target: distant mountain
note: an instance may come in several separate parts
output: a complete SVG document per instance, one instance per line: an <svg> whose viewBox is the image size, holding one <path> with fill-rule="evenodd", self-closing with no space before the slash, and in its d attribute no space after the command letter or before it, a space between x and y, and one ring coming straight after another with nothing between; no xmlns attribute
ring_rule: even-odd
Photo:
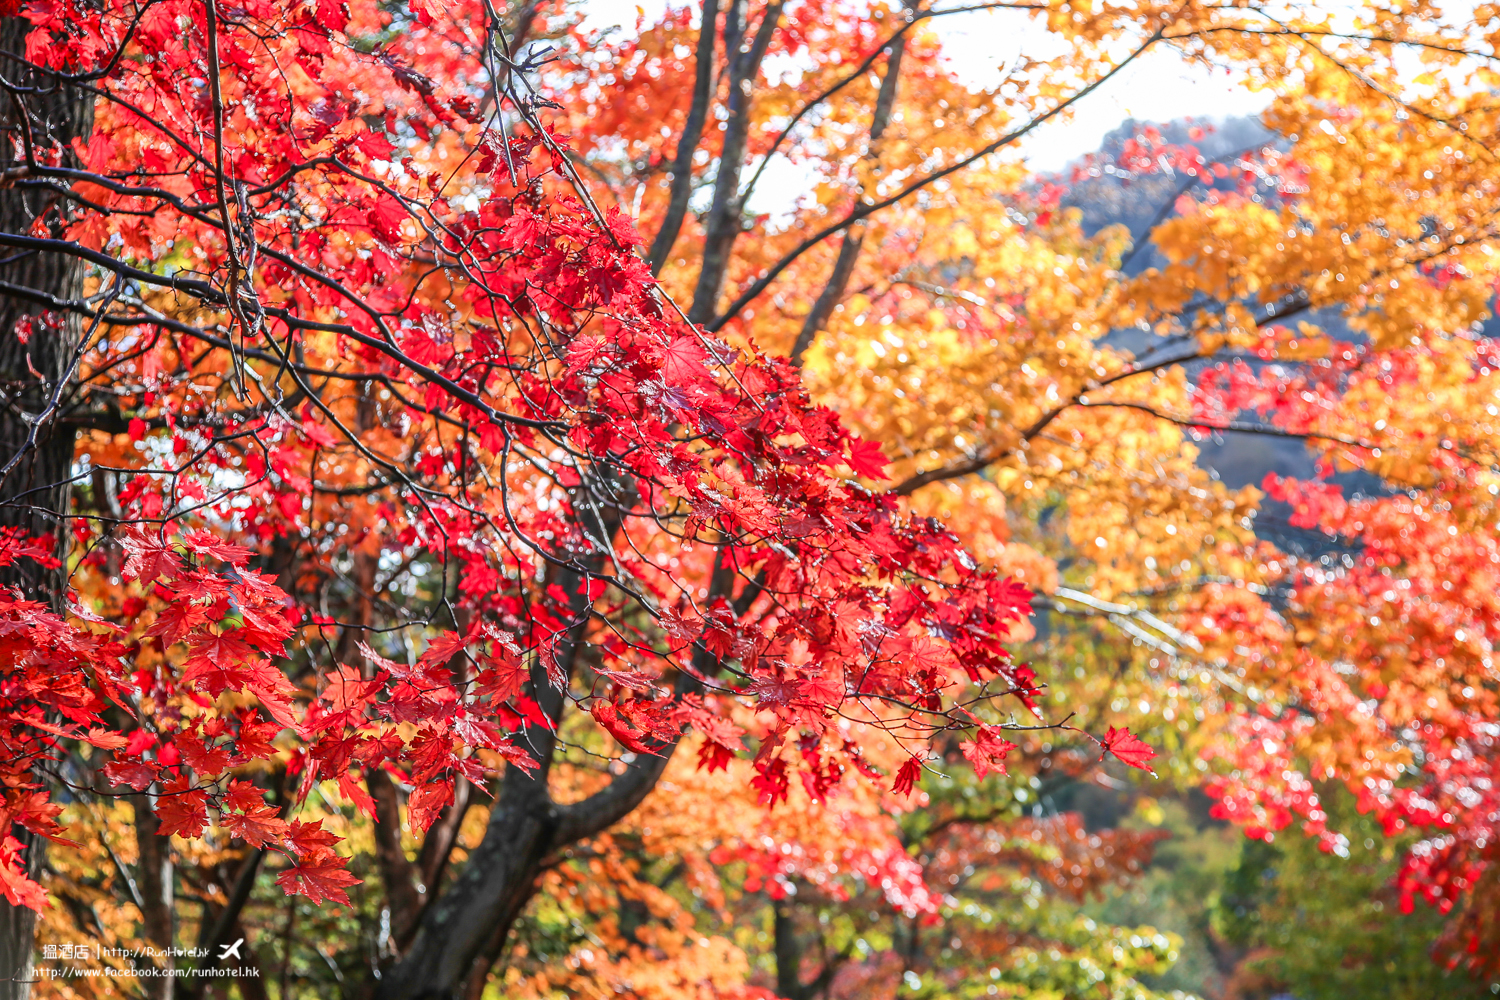
<svg viewBox="0 0 1500 1000"><path fill-rule="evenodd" d="M1165 123L1152 123L1127 119L1105 136L1097 152L1070 165L1061 175L1068 178L1076 166L1087 175L1069 185L1071 189L1060 204L1082 210L1084 232L1091 235L1108 225L1125 224L1137 241L1169 213L1179 193L1197 187L1200 183L1182 172L1168 171L1132 177L1114 169L1129 143L1150 128L1160 134L1160 142L1173 146L1195 146L1208 163L1284 141L1251 116L1218 120L1188 119ZM1152 263L1151 254L1141 253L1129 264L1128 273L1137 273Z"/></svg>
<svg viewBox="0 0 1500 1000"><path fill-rule="evenodd" d="M1156 225L1172 216L1179 195L1201 190L1204 182L1179 170L1166 169L1142 175L1115 167L1130 144L1152 129L1161 145L1196 147L1207 162L1228 161L1268 145L1286 145L1285 140L1252 117L1213 120L1191 119L1157 124L1127 119L1105 137L1098 151L1068 166L1055 177L1068 190L1059 204L1081 211L1083 228L1090 235L1109 225L1125 224L1138 246ZM1268 472L1308 479L1314 476L1314 461L1301 441L1233 432L1198 441L1200 464L1233 488L1262 482ZM1291 508L1268 499L1257 522L1257 533L1285 550L1308 556L1332 555L1343 551L1336 542L1319 533L1293 528L1287 522ZM1151 348L1154 335L1133 329L1114 331L1107 340L1114 346L1140 354ZM1336 311L1323 311L1306 316L1337 338L1356 340ZM1130 275L1165 263L1148 243L1132 254L1124 268ZM1376 478L1363 474L1336 478L1348 494L1378 492L1383 488ZM1229 189L1233 179L1211 181L1213 187Z"/></svg>

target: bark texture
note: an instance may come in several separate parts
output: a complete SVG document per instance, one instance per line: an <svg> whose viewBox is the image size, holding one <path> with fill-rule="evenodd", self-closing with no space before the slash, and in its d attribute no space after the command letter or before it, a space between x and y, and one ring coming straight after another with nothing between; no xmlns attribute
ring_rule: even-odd
<svg viewBox="0 0 1500 1000"><path fill-rule="evenodd" d="M791 360L800 367L807 351L828 322L835 308L843 299L863 247L864 225L856 224L845 233L830 279L816 300L807 317L790 354ZM886 71L882 80L873 114L867 156L878 156L876 145L890 123L900 79L900 69L907 37L903 34L891 43ZM861 202L865 201L865 193L862 187L859 193ZM908 5L908 11L916 12L916 5Z"/></svg>
<svg viewBox="0 0 1500 1000"><path fill-rule="evenodd" d="M478 1000L491 969L503 954L514 923L536 891L537 880L551 859L566 848L608 829L634 810L657 784L678 743L661 743L656 754L638 754L607 786L582 801L564 805L553 801L547 783L557 743L555 723L551 726L531 725L521 730L519 741L540 764L532 772L510 766L503 776L484 836L450 886L428 902L404 957L383 975L374 991L377 1000ZM571 596L575 625L557 645L555 672L565 684L571 679L583 642L590 606L582 570L571 568L558 572L554 582ZM549 720L561 720L566 702L562 690L551 682L546 665L534 663L529 683L541 710ZM710 584L708 600L728 595L735 576L727 564L716 571ZM718 661L702 645L694 652L694 675L712 676ZM620 523L616 514L605 514L594 531L595 538L612 538ZM683 672L673 685L676 698L701 688L694 677Z"/></svg>
<svg viewBox="0 0 1500 1000"><path fill-rule="evenodd" d="M68 532L65 520L74 447L74 430L56 417L76 360L82 330L76 319L64 318L53 324L17 324L40 313L40 306L25 298L0 295L0 470L0 527L18 527L34 537L53 537L59 558L65 557ZM59 233L58 193L42 186L27 186L28 161L63 149L64 163L71 159L71 140L87 134L92 122L92 98L46 74L24 66L11 54L24 52L30 22L13 17L0 19L0 181L0 232L27 235L40 221ZM36 915L0 900L0 1000L24 1000L30 995ZM52 254L20 253L0 258L0 282L63 298L75 298L82 288L82 266L75 260ZM46 571L25 560L0 572L0 586L13 587L59 611L65 602L66 567ZM39 874L44 862L43 847L17 828L13 833L27 845L29 870Z"/></svg>
<svg viewBox="0 0 1500 1000"><path fill-rule="evenodd" d="M781 16L782 3L769 5L754 36L745 44L747 5L744 0L730 0L724 14L723 41L729 71L724 140L713 190L713 200L704 223L705 235L702 262L688 319L701 325L712 319L724 287L735 241L743 231L744 198L740 187L751 123L750 113L755 80ZM709 31L712 27L706 23L700 30Z"/></svg>
<svg viewBox="0 0 1500 1000"><path fill-rule="evenodd" d="M553 729L532 724L521 731L521 741L540 763L532 772L511 766L506 770L483 838L447 890L427 905L405 956L381 978L374 995L380 1000L453 1000L479 995L490 970L503 951L512 926L535 891L536 881L550 855L608 827L635 808L654 786L669 759L673 746L664 747L660 756L641 755L607 787L579 804L563 805L554 802L546 786L557 741ZM549 680L544 665L534 665L530 682L541 710L551 719L561 719L565 698ZM580 623L558 646L558 666L568 677L581 645L588 601L578 596L573 609ZM581 592L582 575L569 569L559 574L558 584L571 595Z"/></svg>
<svg viewBox="0 0 1500 1000"><path fill-rule="evenodd" d="M174 871L169 838L160 834L160 819L148 794L139 794L132 797L138 853L139 888L144 929L148 943L158 949L170 949L174 942ZM173 1000L175 979L169 975L146 980L144 993L152 1000ZM158 959L160 967L170 969L174 964L169 956Z"/></svg>

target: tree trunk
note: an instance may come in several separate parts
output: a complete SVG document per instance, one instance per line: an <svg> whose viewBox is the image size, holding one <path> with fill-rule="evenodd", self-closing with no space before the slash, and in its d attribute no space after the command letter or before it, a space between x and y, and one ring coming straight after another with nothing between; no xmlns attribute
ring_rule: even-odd
<svg viewBox="0 0 1500 1000"><path fill-rule="evenodd" d="M718 0L705 0L701 12L699 38L697 42L694 92L684 129L679 138L670 176L671 180L668 204L663 221L652 243L648 257L653 275L659 275L668 260L685 219L692 191L692 169L694 156L700 144L713 94L714 79L713 66L717 34Z"/></svg>
<svg viewBox="0 0 1500 1000"><path fill-rule="evenodd" d="M19 528L33 536L54 538L57 555L65 560L68 531L66 520L75 433L48 411L74 368L82 329L75 317L66 317L51 325L38 324L23 338L16 321L39 314L41 307L24 296L0 294L0 468L8 469L0 479L0 527ZM52 208L57 196L43 189L14 186L27 162L26 145L42 154L60 144L66 152L74 138L88 133L92 120L92 99L82 92L0 56L0 85L33 92L0 94L0 196L0 232L31 234L34 223ZM0 900L0 1000L22 1000L29 996L36 915ZM0 264L0 282L29 289L43 297L75 298L82 287L82 267L77 261L57 255L33 253L13 256ZM0 571L0 586L17 586L30 598L44 600L55 610L63 609L68 568L45 570L27 560ZM30 22L12 17L0 19L0 52L23 53ZM43 858L42 846L28 838L28 868L39 873Z"/></svg>
<svg viewBox="0 0 1500 1000"><path fill-rule="evenodd" d="M134 808L135 828L138 850L143 923L146 938L150 945L159 950L169 951L174 943L174 870L169 837L160 835L160 820L148 796L143 793L131 797ZM159 976L145 981L145 994L153 1000L172 1000L175 980L170 976ZM169 970L175 965L169 953L164 953L155 960L158 967Z"/></svg>
<svg viewBox="0 0 1500 1000"><path fill-rule="evenodd" d="M451 886L428 905L402 959L381 978L375 993L378 1000L456 1000L465 993L469 982L486 976L511 927L532 894L542 864L557 842L559 813L546 787L556 741L553 729L533 724L522 728L518 738L539 763L531 773L514 766L506 768L482 843L473 851ZM556 724L561 719L566 698L551 682L545 667L539 662L532 665L530 686L541 711ZM581 574L566 569L558 574L557 583L573 597L571 611L580 618L588 607ZM559 645L558 660L568 676L587 624L580 622ZM609 540L614 525L599 533Z"/></svg>
<svg viewBox="0 0 1500 1000"><path fill-rule="evenodd" d="M777 995L785 1000L805 1000L800 975L802 955L789 905L782 899L772 903L774 955L776 962Z"/></svg>
<svg viewBox="0 0 1500 1000"><path fill-rule="evenodd" d="M843 299L863 246L864 236L863 223L846 230L830 279L807 316L790 354L793 363L800 366L807 351L827 324L835 308ZM900 80L900 72L906 41L904 34L890 44L887 68L882 79L873 113L867 157L877 157L877 146L890 122ZM915 14L917 3L907 0L906 9ZM859 199L864 202L867 194L861 184Z"/></svg>
<svg viewBox="0 0 1500 1000"><path fill-rule="evenodd" d="M456 1000L480 995L491 968L502 954L513 925L533 895L545 862L558 851L609 828L634 809L655 786L677 745L675 741L660 745L657 754L638 754L610 784L581 802L560 806L549 795L548 778L556 744L556 729L567 703L562 690L552 684L545 665L534 661L529 685L542 713L553 722L551 726L529 725L519 731L517 742L539 761L536 770L507 767L483 838L451 885L426 906L415 934L399 962L384 973L375 990L376 1000ZM577 623L557 645L557 667L566 686L584 640L589 602L582 572L571 568L558 572L555 582L570 596L570 612ZM609 540L619 526L617 516L605 513L591 536ZM733 574L716 573L710 597L724 592ZM696 682L682 673L675 686L678 697ZM595 554L593 572L598 573L603 560ZM706 668L706 660L696 660L700 673ZM694 657L710 658L703 648Z"/></svg>
<svg viewBox="0 0 1500 1000"><path fill-rule="evenodd" d="M740 190L740 178L745 162L751 123L751 106L754 84L761 64L780 19L783 3L770 3L748 49L742 45L747 27L748 5L744 0L730 0L725 12L724 35L725 56L729 67L729 92L727 101L725 131L711 205L706 219L703 258L689 314L690 322L704 324L713 319L725 283L735 243L742 230L744 206ZM707 24L701 30L711 30Z"/></svg>
<svg viewBox="0 0 1500 1000"><path fill-rule="evenodd" d="M35 913L26 907L14 907L0 897L0 1000L27 1000L30 993L30 981L32 976L35 928ZM40 875L44 853L36 843L37 839L28 832L16 828L15 833L27 846L28 872L34 878Z"/></svg>
<svg viewBox="0 0 1500 1000"><path fill-rule="evenodd" d="M792 902L784 899L772 902L773 920L773 948L776 965L777 994L784 1000L811 1000L819 995L826 996L836 974L848 958L852 944L836 954L829 954L820 930L815 936L822 963L818 972L810 982L803 982L800 972L805 948L798 937Z"/></svg>
<svg viewBox="0 0 1500 1000"><path fill-rule="evenodd" d="M383 977L375 995L382 1000L414 1000L420 998L455 1000L464 994L470 979L484 976L529 897L543 862L554 846L558 818L547 794L544 777L537 779L514 767L507 770L500 799L494 808L482 844L473 852L451 888L431 906L404 960Z"/></svg>

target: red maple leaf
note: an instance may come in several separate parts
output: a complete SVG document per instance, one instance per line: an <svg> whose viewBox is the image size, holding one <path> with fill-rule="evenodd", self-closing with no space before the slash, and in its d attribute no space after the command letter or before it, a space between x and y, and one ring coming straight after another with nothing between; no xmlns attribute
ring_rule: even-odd
<svg viewBox="0 0 1500 1000"><path fill-rule="evenodd" d="M698 750L698 769L706 770L710 773L720 770L727 769L729 762L735 759L736 755L734 750L714 740L705 740Z"/></svg>
<svg viewBox="0 0 1500 1000"><path fill-rule="evenodd" d="M321 821L308 822L294 821L288 827L286 837L287 845L300 857L318 857L326 853L331 853L333 846L342 839L323 827Z"/></svg>
<svg viewBox="0 0 1500 1000"><path fill-rule="evenodd" d="M105 764L103 769L106 776L112 784L127 786L137 791L144 791L157 779L158 771L155 765L147 762L135 760L113 760Z"/></svg>
<svg viewBox="0 0 1500 1000"><path fill-rule="evenodd" d="M708 357L707 351L691 335L678 338L661 350L662 366L662 374L668 384L679 385L694 382L707 377L709 373L705 363Z"/></svg>
<svg viewBox="0 0 1500 1000"><path fill-rule="evenodd" d="M760 804L773 807L778 803L786 800L789 786L789 781L786 771L786 762L778 758L763 766L759 761L756 766L757 773L751 780L752 787L757 790Z"/></svg>
<svg viewBox="0 0 1500 1000"><path fill-rule="evenodd" d="M261 847L282 837L287 829L287 825L265 801L261 790L251 783L243 781L233 781L224 804L226 808L221 816L224 827L233 834L254 847Z"/></svg>
<svg viewBox="0 0 1500 1000"><path fill-rule="evenodd" d="M319 25L331 31L343 31L347 25L349 18L349 11L346 5L338 0L318 0L316 5L314 18Z"/></svg>
<svg viewBox="0 0 1500 1000"><path fill-rule="evenodd" d="M857 475L874 480L885 480L889 478L886 469L890 461L876 442L851 438L849 442L849 455L844 461Z"/></svg>
<svg viewBox="0 0 1500 1000"><path fill-rule="evenodd" d="M1105 753L1112 753L1120 760L1128 765L1148 772L1155 776L1155 772L1147 765L1158 753L1127 729L1117 729L1111 726L1100 743L1102 750L1100 760L1104 759Z"/></svg>
<svg viewBox="0 0 1500 1000"><path fill-rule="evenodd" d="M253 553L249 548L223 540L209 530L196 529L185 533L184 540L187 548L196 555L218 559L237 567L244 565Z"/></svg>
<svg viewBox="0 0 1500 1000"><path fill-rule="evenodd" d="M231 749L227 744L210 744L190 733L184 733L174 741L183 758L196 774L202 777L216 777L229 768L234 761Z"/></svg>
<svg viewBox="0 0 1500 1000"><path fill-rule="evenodd" d="M290 895L303 895L316 904L327 901L349 906L350 902L345 890L349 886L360 884L360 880L348 872L345 860L330 852L321 856L305 860L281 873L275 881Z"/></svg>
<svg viewBox="0 0 1500 1000"><path fill-rule="evenodd" d="M891 790L898 795L909 796L921 774L922 766L920 761L915 758L909 758L898 771Z"/></svg>
<svg viewBox="0 0 1500 1000"><path fill-rule="evenodd" d="M577 338L570 344L566 355L569 372L576 372L589 367L602 357L606 356L609 349L609 343L604 337L596 335L585 335Z"/></svg>
<svg viewBox="0 0 1500 1000"><path fill-rule="evenodd" d="M22 855L23 845L15 837L7 835L0 849L0 891L12 906L25 906L40 913L49 903L46 893L39 884L28 877Z"/></svg>
<svg viewBox="0 0 1500 1000"><path fill-rule="evenodd" d="M373 797L367 792L359 778L352 772L346 772L338 778L338 786L342 795L352 803L361 812L371 818L375 818L375 803Z"/></svg>
<svg viewBox="0 0 1500 1000"><path fill-rule="evenodd" d="M441 813L453 800L453 784L451 780L434 780L418 784L408 798L408 822L413 829L425 833L437 819Z"/></svg>
<svg viewBox="0 0 1500 1000"><path fill-rule="evenodd" d="M238 733L235 738L235 747L239 754L251 758L269 758L275 756L279 749L270 741L284 728L280 722L262 722L251 716L243 720Z"/></svg>
<svg viewBox="0 0 1500 1000"><path fill-rule="evenodd" d="M352 140L353 144L373 160L390 160L395 148L384 133L371 131L362 132Z"/></svg>
<svg viewBox="0 0 1500 1000"><path fill-rule="evenodd" d="M207 610L202 605L185 603L173 603L159 611L151 625L145 630L145 634L160 637L164 646L174 644L190 631L207 621Z"/></svg>
<svg viewBox="0 0 1500 1000"><path fill-rule="evenodd" d="M227 689L239 689L252 676L257 673L250 664L259 659L256 649L238 637L235 631L217 635L201 633L190 638L189 654L182 677L183 684L201 687L210 697L217 697Z"/></svg>
<svg viewBox="0 0 1500 1000"><path fill-rule="evenodd" d="M186 779L180 779L169 787L167 793L158 796L157 811L160 822L158 835L165 836L174 834L186 838L198 837L207 825L206 797L203 791L186 787Z"/></svg>
<svg viewBox="0 0 1500 1000"><path fill-rule="evenodd" d="M498 245L505 249L521 249L530 248L540 244L547 229L546 220L530 213L517 213L507 224Z"/></svg>
<svg viewBox="0 0 1500 1000"><path fill-rule="evenodd" d="M616 708L613 704L603 701L595 701L590 707L590 712L598 723L619 743L634 752L655 754L659 752L641 739L645 734L632 727L628 721L620 717Z"/></svg>
<svg viewBox="0 0 1500 1000"><path fill-rule="evenodd" d="M81 737L86 742L93 746L103 749L114 750L128 746L128 738L117 732L97 727L91 727L87 734Z"/></svg>
<svg viewBox="0 0 1500 1000"><path fill-rule="evenodd" d="M960 745L960 750L973 766L977 778L982 779L992 772L1006 775L1005 756L1017 746L1002 737L1002 730L995 726L980 725L977 730L975 739L971 741L963 741Z"/></svg>
<svg viewBox="0 0 1500 1000"><path fill-rule="evenodd" d="M400 202L390 195L382 194L367 216L371 227L379 237L389 243L394 243L400 241L402 224L408 217L408 212Z"/></svg>
<svg viewBox="0 0 1500 1000"><path fill-rule="evenodd" d="M123 571L124 576L137 579L144 584L159 578L172 578L181 568L183 562L170 545L161 539L148 536L143 532L138 534L126 534L121 537L120 543L127 553L127 559Z"/></svg>
<svg viewBox="0 0 1500 1000"><path fill-rule="evenodd" d="M453 631L445 631L431 640L427 648L419 658L423 664L446 663L466 647L469 641L469 637Z"/></svg>
<svg viewBox="0 0 1500 1000"><path fill-rule="evenodd" d="M284 696L289 687L278 671L269 684L259 681L253 681L247 685L248 689L260 702L262 707L274 722L277 731L286 728L295 728L298 724L292 705Z"/></svg>

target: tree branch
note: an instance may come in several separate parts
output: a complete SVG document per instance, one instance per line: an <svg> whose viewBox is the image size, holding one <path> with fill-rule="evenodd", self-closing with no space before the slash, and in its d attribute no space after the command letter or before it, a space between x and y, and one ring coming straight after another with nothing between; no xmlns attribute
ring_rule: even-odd
<svg viewBox="0 0 1500 1000"><path fill-rule="evenodd" d="M375 803L375 856L390 907L391 921L391 937L399 942L408 935L420 914L424 897L417 888L414 866L406 856L402 843L398 790L388 774L380 767L366 768L366 786Z"/></svg>
<svg viewBox="0 0 1500 1000"><path fill-rule="evenodd" d="M1203 357L1198 350L1188 353L1172 356L1144 366L1134 366L1101 379L1092 381L1065 401L1042 415L1020 435L1019 442L1024 443L1034 439L1067 409L1079 403L1087 393L1123 380ZM1002 451L983 452L961 463L915 474L893 487L891 492L897 495L907 496L924 486L977 473L1017 450L1013 447Z"/></svg>
<svg viewBox="0 0 1500 1000"><path fill-rule="evenodd" d="M753 84L782 12L782 0L772 3L767 9L750 47L744 50L740 48L744 30L745 0L730 0L724 30L726 55L730 60L728 118L711 207L707 219L701 267L688 317L691 322L703 323L713 316L725 282L734 243L742 231L743 198L739 184L749 132Z"/></svg>
<svg viewBox="0 0 1500 1000"><path fill-rule="evenodd" d="M700 143L713 93L713 66L717 35L718 0L704 0L700 23L693 97L683 131L678 140L676 153L671 170L671 183L667 211L650 248L648 259L653 275L659 275L677 239L686 214L692 186L692 161Z"/></svg>
<svg viewBox="0 0 1500 1000"><path fill-rule="evenodd" d="M892 44L901 39L920 21L941 16L999 9L1020 10L1046 10L1048 5L1027 3L986 3L955 8L922 12L916 14L889 38L874 47L866 58L855 68L832 85L805 103L781 130L764 156L744 191L744 196L747 200L756 187L768 165L797 124L816 108L862 76Z"/></svg>
<svg viewBox="0 0 1500 1000"><path fill-rule="evenodd" d="M810 249L828 237L885 208L898 203L918 191L973 164L1023 137L1053 118L1060 115L1111 79L1163 38L1164 29L1159 29L1109 71L1048 111L959 161L915 180L890 196L857 207L842 219L823 228L801 242L776 262L732 302L724 312L703 325L711 332L717 332L763 292L788 267Z"/></svg>
<svg viewBox="0 0 1500 1000"><path fill-rule="evenodd" d="M843 298L862 248L864 229L846 231L829 280L813 305L793 346L790 356L792 363L799 366L805 354L826 324L835 307ZM902 33L891 45L886 71L881 81L873 114L866 159L878 159L877 144L889 123L899 84L900 70L905 47L905 37ZM915 0L909 0L907 11L915 11ZM862 184L857 198L862 201L866 195Z"/></svg>

